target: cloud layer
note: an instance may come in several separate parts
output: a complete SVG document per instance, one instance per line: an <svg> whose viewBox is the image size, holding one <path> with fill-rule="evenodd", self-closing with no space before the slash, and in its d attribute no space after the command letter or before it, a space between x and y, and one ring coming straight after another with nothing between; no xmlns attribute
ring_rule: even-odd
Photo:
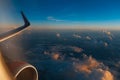
<svg viewBox="0 0 120 80"><path fill-rule="evenodd" d="M44 79L47 80L64 80L62 79L69 80L114 80L114 77L109 68L101 62L98 61L91 56L87 56L87 55L82 53L83 50L83 49L76 46L66 46L58 45L56 46L51 46L51 47L47 49L49 50L44 51L44 54L41 54L42 58L45 57L45 62L44 60L40 61L38 61L41 67L40 66L41 74L44 75ZM65 51L63 50L68 50L76 52L76 53L71 54L69 53L64 53L61 51ZM82 57L84 58L80 59L74 56L75 55L78 53L81 53L80 55L84 56ZM73 54L71 55L74 55L71 57L67 55L69 55ZM43 56L44 55L46 56Z"/></svg>

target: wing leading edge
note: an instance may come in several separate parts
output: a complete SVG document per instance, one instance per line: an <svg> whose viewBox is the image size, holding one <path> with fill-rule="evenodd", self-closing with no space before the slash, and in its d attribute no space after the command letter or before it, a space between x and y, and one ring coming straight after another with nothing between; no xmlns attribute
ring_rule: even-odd
<svg viewBox="0 0 120 80"><path fill-rule="evenodd" d="M16 35L21 32L21 31L25 29L29 26L30 26L30 22L29 22L23 12L21 10L21 14L24 21L24 25L17 28L4 33L0 34L0 42L1 42L10 38Z"/></svg>

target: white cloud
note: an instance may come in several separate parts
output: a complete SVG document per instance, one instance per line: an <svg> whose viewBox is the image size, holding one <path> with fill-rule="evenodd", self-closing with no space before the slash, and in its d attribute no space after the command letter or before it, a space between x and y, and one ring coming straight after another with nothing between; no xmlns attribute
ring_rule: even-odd
<svg viewBox="0 0 120 80"><path fill-rule="evenodd" d="M61 36L60 33L57 33L56 36L59 37Z"/></svg>
<svg viewBox="0 0 120 80"><path fill-rule="evenodd" d="M73 37L78 38L83 38L81 36L77 34L73 34Z"/></svg>
<svg viewBox="0 0 120 80"><path fill-rule="evenodd" d="M51 16L48 16L47 19L48 20L59 22L64 21L64 20L57 19Z"/></svg>
<svg viewBox="0 0 120 80"><path fill-rule="evenodd" d="M87 41L88 40L91 40L91 37L90 36L86 36Z"/></svg>

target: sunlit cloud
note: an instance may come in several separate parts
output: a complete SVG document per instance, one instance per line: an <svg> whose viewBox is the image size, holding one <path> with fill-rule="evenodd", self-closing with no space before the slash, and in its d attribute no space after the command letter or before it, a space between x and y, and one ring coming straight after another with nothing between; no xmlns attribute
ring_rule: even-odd
<svg viewBox="0 0 120 80"><path fill-rule="evenodd" d="M109 40L113 40L113 36L114 36L111 32L106 30L102 30L103 33L107 35L105 36L107 36Z"/></svg>
<svg viewBox="0 0 120 80"><path fill-rule="evenodd" d="M93 70L90 76L92 76L90 78L92 79L90 80L95 80L97 77L97 80L114 80L114 77L110 71L101 69L95 69L97 70Z"/></svg>
<svg viewBox="0 0 120 80"><path fill-rule="evenodd" d="M85 76L86 74L85 80L97 80L95 79L100 80L114 80L114 76L112 74L107 68L108 67L105 68L104 64L101 63L96 60L90 56L91 57L88 57L86 56L85 60L81 62L81 60L79 63L75 63L73 64L75 68L78 72L83 73Z"/></svg>
<svg viewBox="0 0 120 80"><path fill-rule="evenodd" d="M41 60L40 59L41 64L41 68L45 70L43 70L43 72L46 77L52 79L49 77L53 76L52 80L54 77L55 79L56 80L61 80L61 77L63 80L63 78L67 80L69 79L70 80L114 80L115 75L114 77L113 73L110 68L101 62L97 61L96 59L91 56L87 56L86 54L83 54L83 59L80 59L73 56L73 57L66 56L66 54L70 54L69 51L63 54L62 52L61 54L61 51L66 50L70 50L70 51L74 49L79 51L80 48L81 50L81 48L74 46L75 47L71 46L55 45L57 46L50 46L50 48L48 50L44 51L44 54L38 54L42 56L43 61ZM49 73L44 73L44 71L46 71L50 72L48 76L47 74ZM60 75L63 74L64 76L64 77ZM118 67L120 63L119 61L118 65ZM44 69L45 68L47 67L47 69ZM33 51L34 56L35 55ZM74 53L71 54L74 55ZM44 55L44 59L43 57ZM45 62L44 60L45 58ZM32 56L33 58L33 55ZM54 76L55 75L57 76Z"/></svg>
<svg viewBox="0 0 120 80"><path fill-rule="evenodd" d="M76 46L70 46L71 49L78 53L82 52L83 50L83 49Z"/></svg>
<svg viewBox="0 0 120 80"><path fill-rule="evenodd" d="M52 55L52 59L57 60L60 58L60 54L58 53L53 53Z"/></svg>
<svg viewBox="0 0 120 80"><path fill-rule="evenodd" d="M102 32L109 36L113 34L111 32L106 30L102 30Z"/></svg>

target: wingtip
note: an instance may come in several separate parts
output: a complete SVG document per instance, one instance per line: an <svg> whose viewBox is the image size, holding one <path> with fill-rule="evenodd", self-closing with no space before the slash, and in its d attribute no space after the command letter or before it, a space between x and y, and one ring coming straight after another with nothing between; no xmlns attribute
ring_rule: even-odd
<svg viewBox="0 0 120 80"><path fill-rule="evenodd" d="M30 23L24 14L22 10L21 13L21 14L23 18L25 25L28 26L30 25Z"/></svg>

